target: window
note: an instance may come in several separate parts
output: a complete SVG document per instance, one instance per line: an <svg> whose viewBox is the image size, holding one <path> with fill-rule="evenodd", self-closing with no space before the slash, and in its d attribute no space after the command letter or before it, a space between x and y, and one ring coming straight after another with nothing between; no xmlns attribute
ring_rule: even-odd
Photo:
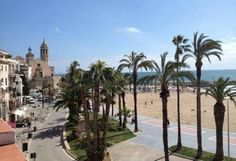
<svg viewBox="0 0 236 161"><path fill-rule="evenodd" d="M5 71L7 71L7 66L5 66Z"/></svg>
<svg viewBox="0 0 236 161"><path fill-rule="evenodd" d="M7 85L8 81L7 83L7 78L5 78L5 83L6 87Z"/></svg>
<svg viewBox="0 0 236 161"><path fill-rule="evenodd" d="M40 67L40 64L38 64L38 67Z"/></svg>

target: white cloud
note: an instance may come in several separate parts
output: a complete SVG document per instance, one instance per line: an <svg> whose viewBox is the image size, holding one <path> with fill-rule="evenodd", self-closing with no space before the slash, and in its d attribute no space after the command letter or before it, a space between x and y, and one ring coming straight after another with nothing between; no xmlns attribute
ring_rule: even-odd
<svg viewBox="0 0 236 161"><path fill-rule="evenodd" d="M115 30L118 32L131 33L140 34L143 32L141 30L135 27L127 27L123 28L119 28Z"/></svg>
<svg viewBox="0 0 236 161"><path fill-rule="evenodd" d="M211 63L208 62L206 58L203 63L205 69L236 69L236 62L235 64L236 56L236 39L233 37L229 37L231 38L223 39L222 40L222 45L223 55L221 57L221 61L219 61L215 56L211 57Z"/></svg>
<svg viewBox="0 0 236 161"><path fill-rule="evenodd" d="M62 33L62 30L60 28L56 27L54 29L55 32Z"/></svg>

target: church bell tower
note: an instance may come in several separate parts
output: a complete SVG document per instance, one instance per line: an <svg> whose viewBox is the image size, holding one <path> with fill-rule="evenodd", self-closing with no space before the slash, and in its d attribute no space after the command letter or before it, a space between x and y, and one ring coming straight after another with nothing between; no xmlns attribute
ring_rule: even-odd
<svg viewBox="0 0 236 161"><path fill-rule="evenodd" d="M45 39L44 39L40 47L40 56L41 60L48 62L48 46L45 41Z"/></svg>

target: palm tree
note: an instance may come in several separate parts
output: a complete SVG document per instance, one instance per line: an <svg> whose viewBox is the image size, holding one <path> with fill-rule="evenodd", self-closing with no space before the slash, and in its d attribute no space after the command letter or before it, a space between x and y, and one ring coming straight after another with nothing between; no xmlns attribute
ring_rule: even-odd
<svg viewBox="0 0 236 161"><path fill-rule="evenodd" d="M194 158L198 159L201 157L202 153L202 138L201 131L202 133L201 126L201 105L200 90L201 74L201 70L203 63L202 64L202 60L205 56L207 58L209 62L211 62L210 57L212 56L216 56L220 61L221 59L220 55L222 55L222 51L220 43L222 43L220 41L216 41L212 39L208 39L208 37L203 35L202 33L199 37L197 31L194 35L194 39L192 44L193 48L193 49L191 52L196 61L195 65L196 69L196 73L197 79L196 83L197 87L197 94L196 98L197 106L196 104L197 120L197 141L198 143L197 154Z"/></svg>
<svg viewBox="0 0 236 161"><path fill-rule="evenodd" d="M62 92L59 94L59 98L56 102L54 106L57 112L60 108L68 108L69 110L69 115L68 119L71 121L75 121L76 118L74 118L78 113L78 109L79 107L77 103L78 99L78 95L77 90L73 87L76 87L76 80L75 78L79 75L82 70L79 68L79 64L78 61L73 61L70 65L65 76L62 80L63 80L64 84L62 88Z"/></svg>
<svg viewBox="0 0 236 161"><path fill-rule="evenodd" d="M160 83L161 87L160 98L161 96L162 102L162 108L163 128L163 142L164 146L165 160L167 161L169 160L168 151L168 135L167 126L168 118L167 103L169 95L169 91L168 86L170 82L171 81L175 81L178 79L179 83L180 82L184 81L184 78L191 79L193 79L193 76L191 72L184 71L180 71L177 76L175 69L176 67L176 63L170 61L166 62L167 52L165 52L165 53L161 55L161 66L160 66L154 61L152 61L152 62L153 67L151 68L155 70L155 74L153 75L146 76L140 79L139 81L140 83L149 84L156 80ZM183 67L186 65L184 64L179 63L178 65L179 67Z"/></svg>
<svg viewBox="0 0 236 161"><path fill-rule="evenodd" d="M89 161L96 160L96 148L93 143L93 138L91 138L91 132L93 128L90 126L88 101L91 99L91 91L90 93L93 84L91 82L91 76L89 72L90 71L86 71L81 74L81 75L82 76L77 79L77 83L80 93L80 98L82 101L82 105L84 121L84 128L86 136L84 142L85 140L85 148L87 156Z"/></svg>
<svg viewBox="0 0 236 161"><path fill-rule="evenodd" d="M111 103L113 99L114 94L120 93L121 89L122 91L123 86L120 84L118 82L120 75L120 73L115 71L113 68L106 68L104 72L104 76L105 80L102 84L101 96L103 96L105 101L105 114L103 118L104 126L103 130L103 134L102 147L104 149L101 149L103 155L106 147L106 138L108 126L108 122L110 107ZM101 159L103 158L102 156Z"/></svg>
<svg viewBox="0 0 236 161"><path fill-rule="evenodd" d="M119 88L117 89L118 99L118 110L119 122L119 126L122 127L122 113L121 104L121 100L122 98L123 105L123 109L125 108L124 105L124 101L123 94L124 90L125 92L126 86L128 83L126 79L124 78L123 74L119 73L121 72L117 70L116 72L117 78L115 83ZM126 115L124 115L123 120L127 120L125 119ZM123 124L124 126L124 121Z"/></svg>
<svg viewBox="0 0 236 161"><path fill-rule="evenodd" d="M77 103L77 95L76 95L74 90L72 89L63 89L61 93L60 91L58 98L55 103L54 108L57 111L62 108L68 108L69 110L69 114L68 119L71 123L71 121L75 121L76 118L74 117L77 115L76 110L77 112L76 108L78 108Z"/></svg>
<svg viewBox="0 0 236 161"><path fill-rule="evenodd" d="M236 85L230 86L232 83L229 78L225 79L222 77L221 77L216 81L215 81L212 83L207 83L208 87L205 93L205 94L210 96L216 100L216 102L214 105L214 113L216 129L216 151L214 159L214 161L222 161L224 157L223 150L223 127L225 110L225 106L223 103L225 97L229 97L230 100L234 102L235 106L236 104L234 97L236 96L236 91L235 93Z"/></svg>
<svg viewBox="0 0 236 161"><path fill-rule="evenodd" d="M124 55L125 58L120 60L120 64L121 63L118 68L120 71L124 69L125 68L131 69L132 71L132 76L133 88L134 106L135 122L135 126L134 131L137 132L138 130L137 110L137 90L136 92L137 79L138 75L137 74L138 69L143 68L146 70L149 68L151 68L151 61L147 60L146 59L145 61L146 57L143 53L138 54L134 52L132 52L131 55Z"/></svg>
<svg viewBox="0 0 236 161"><path fill-rule="evenodd" d="M168 53L166 51L165 53L161 55L161 66L160 66L154 61L152 61L153 65L153 69L155 70L157 74L157 78L160 83L161 87L160 97L162 100L162 109L163 127L163 141L165 157L165 161L169 161L168 146L168 132L167 128L168 124L167 125L168 120L167 101L168 101L169 93L168 85L171 80L173 80L174 70L174 66L173 62L168 61L167 63L166 61L166 57Z"/></svg>
<svg viewBox="0 0 236 161"><path fill-rule="evenodd" d="M176 69L177 77L178 77L179 72L180 68L178 65L179 63L180 55L182 55L186 52L190 52L191 51L190 48L191 47L188 43L188 39L184 38L184 36L180 35L178 35L174 37L172 41L176 47L175 58L177 66ZM181 135L181 131L180 114L180 96L179 83L179 79L177 78L176 87L177 85L177 118L178 130L178 134L177 145L176 150L180 150L182 148ZM183 60L185 60L184 58Z"/></svg>
<svg viewBox="0 0 236 161"><path fill-rule="evenodd" d="M96 63L92 63L90 67L90 70L91 80L93 84L92 90L94 91L93 96L94 105L93 110L93 118L94 136L94 145L97 146L97 151L98 153L100 148L99 141L99 137L98 120L98 116L100 101L100 89L101 84L104 80L104 75L105 67L106 63L103 61L98 60Z"/></svg>

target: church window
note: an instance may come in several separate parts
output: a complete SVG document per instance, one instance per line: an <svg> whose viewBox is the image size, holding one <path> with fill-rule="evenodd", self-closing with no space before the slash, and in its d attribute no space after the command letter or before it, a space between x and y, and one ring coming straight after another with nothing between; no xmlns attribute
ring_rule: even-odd
<svg viewBox="0 0 236 161"><path fill-rule="evenodd" d="M43 73L41 71L39 74L40 77L43 77Z"/></svg>
<svg viewBox="0 0 236 161"><path fill-rule="evenodd" d="M38 64L38 67L40 67L40 64Z"/></svg>

